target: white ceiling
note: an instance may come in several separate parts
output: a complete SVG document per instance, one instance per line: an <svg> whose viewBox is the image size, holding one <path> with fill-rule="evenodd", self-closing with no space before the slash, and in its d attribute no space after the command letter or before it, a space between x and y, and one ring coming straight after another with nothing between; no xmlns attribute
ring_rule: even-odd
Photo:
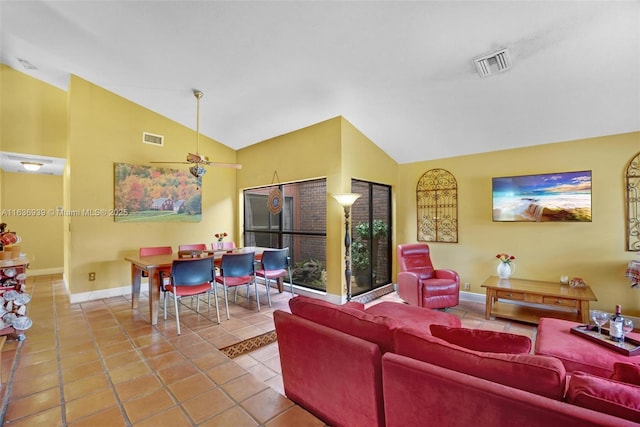
<svg viewBox="0 0 640 427"><path fill-rule="evenodd" d="M70 72L187 126L196 129L194 89L202 90L200 132L236 149L340 115L346 118L399 163L404 163L640 130L640 1L285 1L50 1L0 1L1 62L66 90ZM514 67L509 71L481 79L474 69L473 58L504 47L509 48ZM17 58L29 61L38 70L26 70Z"/></svg>

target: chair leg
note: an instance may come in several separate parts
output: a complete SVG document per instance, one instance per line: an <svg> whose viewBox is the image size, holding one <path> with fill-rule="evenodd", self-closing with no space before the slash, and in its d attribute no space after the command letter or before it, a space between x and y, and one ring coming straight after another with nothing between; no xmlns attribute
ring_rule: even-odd
<svg viewBox="0 0 640 427"><path fill-rule="evenodd" d="M266 290L267 294L268 304L271 309L272 305L270 297L270 281L267 277L266 274L264 278L265 282Z"/></svg>
<svg viewBox="0 0 640 427"><path fill-rule="evenodd" d="M293 279L291 273L290 266L288 269L290 284L290 288L292 297L295 296L293 285Z"/></svg>
<svg viewBox="0 0 640 427"><path fill-rule="evenodd" d="M178 300L176 295L174 292L174 300L175 312L177 327L177 332L179 336L181 333L180 329L179 316Z"/></svg>
<svg viewBox="0 0 640 427"><path fill-rule="evenodd" d="M166 305L167 301L167 293L165 290L163 298L164 316L164 320L168 319L167 318L167 309Z"/></svg>
<svg viewBox="0 0 640 427"><path fill-rule="evenodd" d="M223 285L223 289L225 301L225 305L227 316L227 320L230 320L229 309L227 291L227 287L224 283Z"/></svg>
<svg viewBox="0 0 640 427"><path fill-rule="evenodd" d="M217 323L220 324L220 319L218 303L217 290L217 285L215 282L213 285L214 298L215 310L216 308Z"/></svg>
<svg viewBox="0 0 640 427"><path fill-rule="evenodd" d="M257 282L254 275L253 282L254 285L256 298L257 306L258 311L261 311L260 307L260 303L258 291ZM247 285L248 290L249 289L249 285ZM248 298L248 293L247 296Z"/></svg>
<svg viewBox="0 0 640 427"><path fill-rule="evenodd" d="M234 303L237 303L238 288L237 285L234 289Z"/></svg>

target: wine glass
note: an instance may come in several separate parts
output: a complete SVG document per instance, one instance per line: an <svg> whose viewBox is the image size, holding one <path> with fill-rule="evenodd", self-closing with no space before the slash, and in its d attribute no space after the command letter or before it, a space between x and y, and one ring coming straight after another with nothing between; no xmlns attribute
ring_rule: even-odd
<svg viewBox="0 0 640 427"><path fill-rule="evenodd" d="M634 328L633 321L630 319L625 319L623 320L622 331L622 338L621 342L625 342L624 341L625 338L628 333L633 331L633 326Z"/></svg>
<svg viewBox="0 0 640 427"><path fill-rule="evenodd" d="M594 322L598 327L598 334L602 336L601 328L602 330L602 326L606 324L609 319L609 314L606 312L598 310L591 310L591 317Z"/></svg>

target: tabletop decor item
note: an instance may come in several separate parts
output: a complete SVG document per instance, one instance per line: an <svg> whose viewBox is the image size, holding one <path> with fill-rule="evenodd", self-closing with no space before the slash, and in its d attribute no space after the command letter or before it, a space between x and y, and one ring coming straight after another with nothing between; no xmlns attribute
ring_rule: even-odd
<svg viewBox="0 0 640 427"><path fill-rule="evenodd" d="M578 277L573 277L569 282L570 287L585 287L587 286L585 281L582 278Z"/></svg>
<svg viewBox="0 0 640 427"><path fill-rule="evenodd" d="M498 276L502 279L508 279L515 271L516 266L514 262L515 256L504 253L500 253L495 256L500 260L497 268L497 272Z"/></svg>
<svg viewBox="0 0 640 427"><path fill-rule="evenodd" d="M228 236L228 233L226 232L222 232L214 234L215 239L216 237L218 249L222 249L223 247L223 242L224 238Z"/></svg>

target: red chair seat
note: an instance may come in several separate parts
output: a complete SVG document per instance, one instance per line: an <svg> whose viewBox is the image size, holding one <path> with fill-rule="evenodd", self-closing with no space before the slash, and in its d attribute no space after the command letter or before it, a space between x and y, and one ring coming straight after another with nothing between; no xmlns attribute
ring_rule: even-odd
<svg viewBox="0 0 640 427"><path fill-rule="evenodd" d="M216 282L220 284L226 284L227 287L239 286L246 285L252 281L251 276L247 275L248 276L230 277L224 277L216 276Z"/></svg>
<svg viewBox="0 0 640 427"><path fill-rule="evenodd" d="M276 270L258 270L256 271L256 275L262 277L268 276L270 279L282 277L286 275L287 274L287 270L283 269L280 269Z"/></svg>
<svg viewBox="0 0 640 427"><path fill-rule="evenodd" d="M178 296L192 296L202 294L207 292L213 289L209 283L204 283L199 285L184 287L186 286L181 286L175 287L172 285L165 285L165 290L174 293Z"/></svg>

